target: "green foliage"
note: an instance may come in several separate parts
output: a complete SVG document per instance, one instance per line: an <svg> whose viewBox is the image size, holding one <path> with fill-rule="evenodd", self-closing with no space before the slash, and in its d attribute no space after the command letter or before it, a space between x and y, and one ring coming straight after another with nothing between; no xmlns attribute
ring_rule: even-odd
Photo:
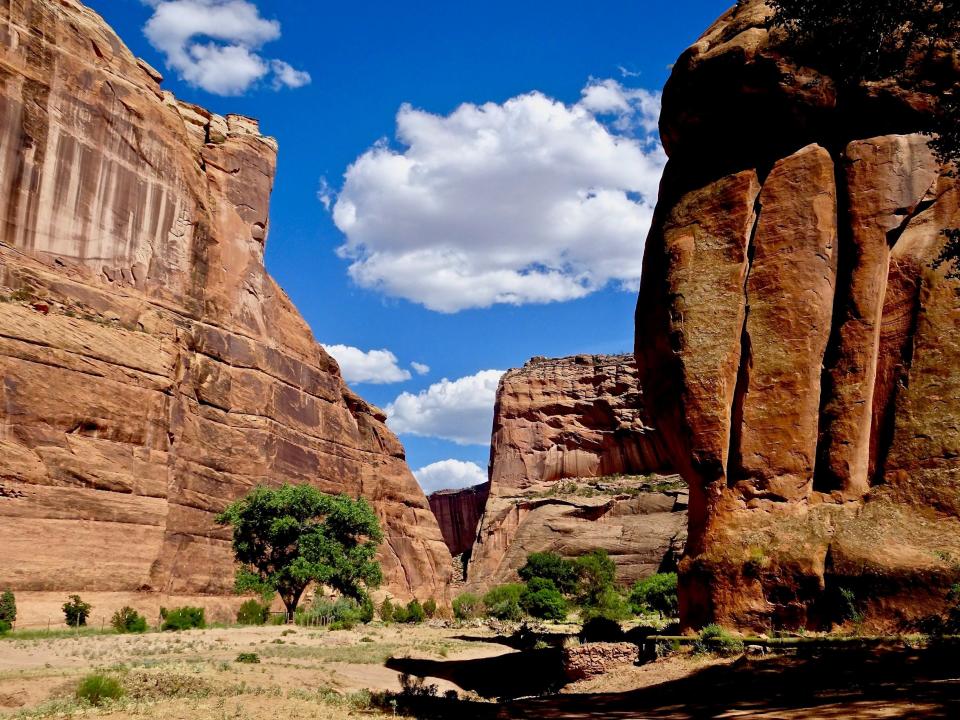
<svg viewBox="0 0 960 720"><path fill-rule="evenodd" d="M145 617L141 615L131 607L125 606L114 613L111 619L111 625L118 633L142 633L147 631L147 622Z"/></svg>
<svg viewBox="0 0 960 720"><path fill-rule="evenodd" d="M694 651L699 654L712 654L727 657L740 654L744 651L744 643L721 626L713 624L705 627L701 630L694 644Z"/></svg>
<svg viewBox="0 0 960 720"><path fill-rule="evenodd" d="M624 597L614 587L607 587L591 598L591 603L581 605L581 618L585 621L600 618L616 621L625 620L631 616L631 609Z"/></svg>
<svg viewBox="0 0 960 720"><path fill-rule="evenodd" d="M629 595L629 603L633 613L638 614L654 611L659 613L661 617L675 617L679 609L678 594L678 579L676 573L659 573L636 582Z"/></svg>
<svg viewBox="0 0 960 720"><path fill-rule="evenodd" d="M186 606L169 610L161 608L161 617L162 621L161 628L162 631L182 631L197 628L202 628L206 627L205 613L204 609L190 606Z"/></svg>
<svg viewBox="0 0 960 720"><path fill-rule="evenodd" d="M862 622L864 618L859 601L854 590L841 587L838 591L838 608L839 618L841 622L849 621L858 624Z"/></svg>
<svg viewBox="0 0 960 720"><path fill-rule="evenodd" d="M618 622L612 619L603 617L592 617L583 624L580 635L581 640L586 643L599 642L621 642L624 638L624 631Z"/></svg>
<svg viewBox="0 0 960 720"><path fill-rule="evenodd" d="M278 488L257 487L247 496L231 505L217 517L217 523L233 527L233 546L236 558L242 567L237 576L237 591L269 588L280 594L289 614L293 614L306 587L312 582L328 586L345 596L361 601L382 582L382 571L374 556L383 537L376 514L365 499L325 495L309 485L285 485Z"/></svg>
<svg viewBox="0 0 960 720"><path fill-rule="evenodd" d="M394 607L392 602L389 597L386 597L381 604L379 610L379 614L382 621L386 623L391 623L394 619Z"/></svg>
<svg viewBox="0 0 960 720"><path fill-rule="evenodd" d="M454 599L452 604L454 616L457 620L469 620L479 617L483 611L483 603L479 596L473 593L468 592L464 592Z"/></svg>
<svg viewBox="0 0 960 720"><path fill-rule="evenodd" d="M368 596L361 601L359 611L359 618L361 623L366 624L372 622L375 616L375 609L374 604L371 598Z"/></svg>
<svg viewBox="0 0 960 720"><path fill-rule="evenodd" d="M296 624L310 626L322 625L334 630L343 629L350 629L363 622L363 611L361 605L355 599L343 597L332 600L316 596L308 609L297 611L295 618Z"/></svg>
<svg viewBox="0 0 960 720"><path fill-rule="evenodd" d="M418 624L423 622L426 618L426 614L423 607L419 601L413 598L407 605L405 609L405 623Z"/></svg>
<svg viewBox="0 0 960 720"><path fill-rule="evenodd" d="M608 601L609 592L613 589L616 569L615 563L610 558L606 550L598 549L577 558L576 563L579 579L579 600L581 605L585 607L596 607L604 601Z"/></svg>
<svg viewBox="0 0 960 720"><path fill-rule="evenodd" d="M65 618L66 624L71 627L80 627L85 626L88 618L93 607L81 599L79 595L70 595L68 600L62 607Z"/></svg>
<svg viewBox="0 0 960 720"><path fill-rule="evenodd" d="M0 635L4 635L10 632L12 628L12 624L8 621L4 620L0 620Z"/></svg>
<svg viewBox="0 0 960 720"><path fill-rule="evenodd" d="M5 621L11 625L16 620L17 612L15 597L12 591L7 590L0 595L0 621Z"/></svg>
<svg viewBox="0 0 960 720"><path fill-rule="evenodd" d="M240 607L237 612L236 619L238 624L243 625L262 625L266 623L270 614L270 606L252 598L245 601Z"/></svg>
<svg viewBox="0 0 960 720"><path fill-rule="evenodd" d="M397 623L407 623L408 619L408 615L407 610L405 606L401 604L397 604L393 609L393 621Z"/></svg>
<svg viewBox="0 0 960 720"><path fill-rule="evenodd" d="M425 614L428 619L431 619L435 617L437 613L437 603L433 598L429 598L426 602L423 603L423 609Z"/></svg>
<svg viewBox="0 0 960 720"><path fill-rule="evenodd" d="M239 653L234 662L245 664L258 664L261 662L258 654L250 652Z"/></svg>
<svg viewBox="0 0 960 720"><path fill-rule="evenodd" d="M519 575L522 580L528 583L535 578L550 580L558 591L566 595L571 595L577 591L579 573L576 563L553 552L541 552L528 555L526 563L519 571Z"/></svg>
<svg viewBox="0 0 960 720"><path fill-rule="evenodd" d="M523 618L523 612L520 606L520 600L526 588L523 584L506 584L493 588L483 596L483 601L487 616L508 621L517 621Z"/></svg>
<svg viewBox="0 0 960 720"><path fill-rule="evenodd" d="M121 685L115 678L100 674L89 674L81 680L76 691L76 698L93 706L100 706L107 700L113 701L118 700L125 694Z"/></svg>
<svg viewBox="0 0 960 720"><path fill-rule="evenodd" d="M557 588L553 581L549 579L534 577L528 582L520 600L521 609L532 617L540 619L561 621L566 618L568 610L567 602L563 595Z"/></svg>

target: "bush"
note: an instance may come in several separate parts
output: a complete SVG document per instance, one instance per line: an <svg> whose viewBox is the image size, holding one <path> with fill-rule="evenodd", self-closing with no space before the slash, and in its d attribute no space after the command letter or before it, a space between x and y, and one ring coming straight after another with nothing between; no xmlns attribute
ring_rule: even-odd
<svg viewBox="0 0 960 720"><path fill-rule="evenodd" d="M11 623L5 620L0 620L0 635L8 634L12 628Z"/></svg>
<svg viewBox="0 0 960 720"><path fill-rule="evenodd" d="M614 586L616 566L609 556L606 550L598 549L577 558L576 562L579 578L579 599L582 606L597 606L601 601L601 597L609 594Z"/></svg>
<svg viewBox="0 0 960 720"><path fill-rule="evenodd" d="M248 599L239 607L236 617L237 623L241 625L262 625L266 623L270 614L270 606L255 599Z"/></svg>
<svg viewBox="0 0 960 720"><path fill-rule="evenodd" d="M313 600L308 610L298 610L295 616L295 622L299 625L314 626L318 625L327 626L332 630L351 629L362 622L362 610L360 605L355 599L342 597L334 600L318 597Z"/></svg>
<svg viewBox="0 0 960 720"><path fill-rule="evenodd" d="M437 605L436 601L432 597L423 603L423 610L427 618L431 619L435 617L437 613Z"/></svg>
<svg viewBox="0 0 960 720"><path fill-rule="evenodd" d="M481 599L476 595L468 591L457 596L452 602L454 617L458 620L468 620L476 618L482 613L483 607Z"/></svg>
<svg viewBox="0 0 960 720"><path fill-rule="evenodd" d="M66 603L61 607L64 613L66 624L71 627L76 627L85 626L93 606L81 600L80 595L71 595Z"/></svg>
<svg viewBox="0 0 960 720"><path fill-rule="evenodd" d="M558 591L566 595L570 595L576 592L578 584L578 569L576 563L553 552L541 552L528 555L526 564L519 571L519 577L527 583L536 578L540 578L552 581Z"/></svg>
<svg viewBox="0 0 960 720"><path fill-rule="evenodd" d="M390 623L394 621L394 607L389 597L387 597L382 602L379 609L379 614L382 621L386 623Z"/></svg>
<svg viewBox="0 0 960 720"><path fill-rule="evenodd" d="M520 599L525 589L523 584L506 584L491 589L483 598L487 616L507 621L517 621L523 618L523 612L520 606Z"/></svg>
<svg viewBox="0 0 960 720"><path fill-rule="evenodd" d="M161 617L162 619L161 630L166 631L181 631L196 628L204 628L206 624L204 609L195 607L186 606L169 610L161 607Z"/></svg>
<svg viewBox="0 0 960 720"><path fill-rule="evenodd" d="M8 590L0 594L0 621L5 621L11 625L15 622L17 615L17 611L14 593Z"/></svg>
<svg viewBox="0 0 960 720"><path fill-rule="evenodd" d="M619 642L623 640L625 635L619 623L612 619L601 617L594 617L584 623L581 630L580 637L584 643L601 642Z"/></svg>
<svg viewBox="0 0 960 720"><path fill-rule="evenodd" d="M615 621L626 620L631 614L629 606L620 593L611 586L600 591L599 595L590 597L592 603L581 606L581 618L586 621L596 618L603 618Z"/></svg>
<svg viewBox="0 0 960 720"><path fill-rule="evenodd" d="M367 624L373 621L375 614L375 608L372 600L367 595L360 604L359 611L359 618L361 623Z"/></svg>
<svg viewBox="0 0 960 720"><path fill-rule="evenodd" d="M92 674L83 678L78 685L76 692L77 699L88 703L97 707L107 700L118 700L123 696L124 692L122 687L116 679L100 674Z"/></svg>
<svg viewBox="0 0 960 720"><path fill-rule="evenodd" d="M398 604L393 609L393 618L394 622L399 623L406 623L408 620L408 615L406 607L404 605Z"/></svg>
<svg viewBox="0 0 960 720"><path fill-rule="evenodd" d="M633 613L638 615L647 612L654 611L659 613L661 617L675 617L679 608L677 589L678 585L676 573L657 573L634 584L629 596L629 602Z"/></svg>
<svg viewBox="0 0 960 720"><path fill-rule="evenodd" d="M146 619L131 607L127 606L116 611L111 618L111 625L118 633L142 633L147 631L147 623Z"/></svg>
<svg viewBox="0 0 960 720"><path fill-rule="evenodd" d="M520 605L523 611L535 618L547 620L564 620L567 615L567 602L552 580L538 577L533 577L528 583L520 599Z"/></svg>
<svg viewBox="0 0 960 720"><path fill-rule="evenodd" d="M403 622L411 624L417 624L421 623L425 620L426 616L423 606L416 599L412 599L407 605L403 614L405 616Z"/></svg>
<svg viewBox="0 0 960 720"><path fill-rule="evenodd" d="M741 654L744 649L744 643L721 626L713 624L705 627L701 630L694 644L694 652L702 654L713 654L726 657Z"/></svg>
<svg viewBox="0 0 960 720"><path fill-rule="evenodd" d="M261 662L258 654L250 652L239 653L234 662L240 663L249 664L258 664Z"/></svg>

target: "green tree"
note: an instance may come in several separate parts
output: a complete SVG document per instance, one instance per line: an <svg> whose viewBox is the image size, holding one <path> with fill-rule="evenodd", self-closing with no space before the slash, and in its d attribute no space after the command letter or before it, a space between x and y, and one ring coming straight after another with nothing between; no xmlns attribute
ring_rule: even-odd
<svg viewBox="0 0 960 720"><path fill-rule="evenodd" d="M245 497L232 504L217 517L217 523L233 527L233 547L237 561L241 564L236 583L238 592L273 590L279 594L291 619L306 587L314 581L362 603L367 599L369 590L377 587L382 581L382 571L374 556L383 537L376 514L366 500L327 495L308 485L285 485L277 488L257 487Z"/></svg>
<svg viewBox="0 0 960 720"><path fill-rule="evenodd" d="M546 578L534 577L528 583L520 599L520 606L530 616L540 619L561 621L565 619L568 611L567 602L552 580Z"/></svg>
<svg viewBox="0 0 960 720"><path fill-rule="evenodd" d="M579 579L579 601L582 606L590 606L597 605L601 597L614 588L616 566L605 549L597 549L577 558L576 563Z"/></svg>
<svg viewBox="0 0 960 720"><path fill-rule="evenodd" d="M0 595L0 621L4 621L12 625L15 621L17 616L17 611L15 597L13 591L7 590Z"/></svg>
<svg viewBox="0 0 960 720"><path fill-rule="evenodd" d="M540 578L549 580L555 585L555 589L566 595L570 595L576 593L578 582L578 570L574 561L565 558L554 552L540 552L528 554L526 563L518 572L521 579L528 583L535 578Z"/></svg>
<svg viewBox="0 0 960 720"><path fill-rule="evenodd" d="M380 619L385 623L391 623L394 619L394 607L389 597L386 597L381 604L379 610Z"/></svg>
<svg viewBox="0 0 960 720"><path fill-rule="evenodd" d="M119 633L142 633L147 631L147 623L146 619L131 607L125 606L114 613L111 619L111 626Z"/></svg>
<svg viewBox="0 0 960 720"><path fill-rule="evenodd" d="M676 573L659 573L636 582L630 592L629 603L634 614L652 611L658 612L661 617L675 617L679 609L678 596L678 579Z"/></svg>
<svg viewBox="0 0 960 720"><path fill-rule="evenodd" d="M862 83L893 78L907 87L918 86L924 81L931 54L955 48L960 37L960 0L767 0L767 4L774 9L773 24L785 30L789 41L800 62L825 71L839 83L841 91L849 91ZM960 164L960 83L955 74L952 83L938 92L938 103L925 130L934 136L930 144L943 165ZM950 264L950 277L960 277L960 229L945 230L948 241L935 265Z"/></svg>
<svg viewBox="0 0 960 720"><path fill-rule="evenodd" d="M520 620L523 616L523 612L520 606L520 599L525 589L523 584L506 584L493 588L485 594L483 600L487 615L501 620L514 621Z"/></svg>
<svg viewBox="0 0 960 720"><path fill-rule="evenodd" d="M79 595L74 594L69 596L68 600L62 607L64 614L66 624L71 627L76 627L85 626L88 618L92 609L91 605L83 601Z"/></svg>

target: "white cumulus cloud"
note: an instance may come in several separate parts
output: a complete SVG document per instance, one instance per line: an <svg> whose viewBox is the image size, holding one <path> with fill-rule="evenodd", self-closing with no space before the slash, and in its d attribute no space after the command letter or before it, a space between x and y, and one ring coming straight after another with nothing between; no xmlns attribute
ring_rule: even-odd
<svg viewBox="0 0 960 720"><path fill-rule="evenodd" d="M382 384L401 382L411 379L411 373L399 366L397 356L392 352L385 349L365 351L354 347L340 344L323 345L324 349L335 358L340 366L343 377L347 383L359 383Z"/></svg>
<svg viewBox="0 0 960 720"><path fill-rule="evenodd" d="M419 375L428 375L431 369L430 366L425 364L414 361L415 362L411 362L411 366L415 372Z"/></svg>
<svg viewBox="0 0 960 720"><path fill-rule="evenodd" d="M433 463L415 471L414 474L425 493L430 494L440 490L461 489L475 486L487 482L487 472L474 462L466 462L453 459L448 459Z"/></svg>
<svg viewBox="0 0 960 720"><path fill-rule="evenodd" d="M151 44L165 56L166 64L188 83L212 93L225 96L242 94L258 81L269 75L273 76L273 87L301 87L310 82L309 74L294 68L286 61L265 59L259 52L263 45L279 39L282 30L279 22L262 18L257 6L248 0L145 0L155 11L144 27L144 33Z"/></svg>
<svg viewBox="0 0 960 720"><path fill-rule="evenodd" d="M357 284L443 312L505 304L543 303L581 298L611 283L630 290L638 287L645 237L651 220L665 157L655 134L660 95L606 80L590 82L578 103L568 105L535 92L497 103L462 105L449 115L436 115L404 105L397 114L398 151L383 140L356 159L347 170L340 192L322 195L333 207L333 221L346 237L337 254L350 261L349 273Z"/></svg>
<svg viewBox="0 0 960 720"><path fill-rule="evenodd" d="M485 445L490 442L494 407L497 388L504 371L498 370L486 370L452 381L445 378L417 394L404 392L386 407L387 424L396 433L445 439L461 445Z"/></svg>

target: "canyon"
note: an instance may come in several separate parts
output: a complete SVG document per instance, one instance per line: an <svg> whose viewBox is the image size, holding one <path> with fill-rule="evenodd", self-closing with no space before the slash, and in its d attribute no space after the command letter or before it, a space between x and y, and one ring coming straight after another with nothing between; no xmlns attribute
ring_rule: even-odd
<svg viewBox="0 0 960 720"><path fill-rule="evenodd" d="M671 570L683 548L686 523L686 486L678 477L669 475L671 465L653 438L656 431L641 420L642 393L633 356L577 356L557 359L533 358L522 368L505 373L497 392L492 439L489 494L468 564L467 587L478 592L501 583L514 582L529 553L551 551L573 558L598 548L607 550L617 565L617 580L624 585L661 570Z"/></svg>
<svg viewBox="0 0 960 720"><path fill-rule="evenodd" d="M647 424L658 429L653 437L689 484L689 538L681 569L681 615L687 627L716 622L741 629L828 628L855 618L874 631L915 629L944 610L960 557L960 306L957 283L933 266L949 228L960 226L960 189L949 168L941 167L923 135L938 95L960 76L957 42L932 50L909 82L887 80L851 87L794 59L764 0L743 0L717 21L677 62L664 91L660 133L669 158L646 250L636 316L636 356Z"/></svg>
<svg viewBox="0 0 960 720"><path fill-rule="evenodd" d="M380 553L386 592L398 598L447 599L452 560L428 503L407 466L402 445L386 427L384 414L345 386L335 361L317 344L303 318L263 267L269 204L278 147L251 119L237 115L222 117L182 102L160 88L161 75L131 52L97 14L74 0L25 0L0 4L0 367L0 518L3 529L0 587L16 589L21 625L58 619L65 593L80 592L95 605L97 617L127 603L145 610L188 601L205 605L214 619L232 618L234 571L229 530L214 525L214 514L259 483L309 483L324 491L368 498L381 518L386 537Z"/></svg>

